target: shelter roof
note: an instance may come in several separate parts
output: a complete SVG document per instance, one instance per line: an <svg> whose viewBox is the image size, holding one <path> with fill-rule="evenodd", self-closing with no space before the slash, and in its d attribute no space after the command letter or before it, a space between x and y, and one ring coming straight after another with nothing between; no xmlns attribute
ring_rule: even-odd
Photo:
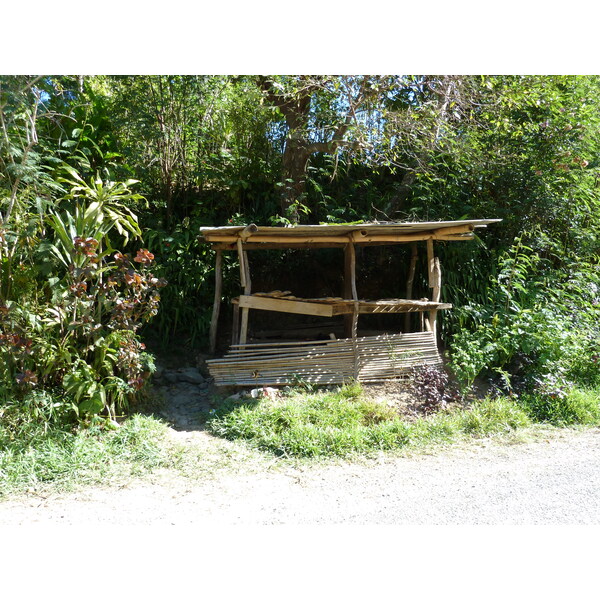
<svg viewBox="0 0 600 600"><path fill-rule="evenodd" d="M397 243L430 239L437 239L446 241L472 239L474 228L483 228L502 219L479 219L473 220L416 222L375 222L351 224L299 225L287 227L257 226L256 224L216 227L200 227L200 241L216 244L233 245L240 241L246 245L256 248L265 247L283 247L300 244L308 247L325 245L332 246L345 244L351 241L356 244Z"/></svg>

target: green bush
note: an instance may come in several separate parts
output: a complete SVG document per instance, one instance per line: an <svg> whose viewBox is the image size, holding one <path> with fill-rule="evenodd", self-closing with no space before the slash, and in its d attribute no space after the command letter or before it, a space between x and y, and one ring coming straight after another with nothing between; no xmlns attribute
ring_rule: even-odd
<svg viewBox="0 0 600 600"><path fill-rule="evenodd" d="M551 268L550 261L541 257L541 253L526 245L520 237L510 251L501 256L498 275L491 281L488 301L484 304L473 304L463 307L457 311L463 327L452 338L450 366L463 385L470 386L476 377L486 375L500 381L505 390L533 391L539 378L555 377L584 385L596 385L600 379L598 348L600 344L600 265L584 262L573 256L561 270Z"/></svg>
<svg viewBox="0 0 600 600"><path fill-rule="evenodd" d="M138 197L129 191L128 184L99 181L85 182L70 168L65 169L73 179L67 181L70 191L63 200L71 206L64 212L50 211L47 217L47 228L27 256L12 257L12 270L19 273L24 265L37 274L26 293L16 288L17 279L9 275L0 294L0 384L7 395L27 403L35 391L47 392L54 398L53 403L63 404L62 414L80 417L103 413L114 417L117 410L122 411L135 399L153 370L153 361L136 333L140 326L156 314L160 299L159 289L167 283L148 270L155 257L147 250L141 248L133 258L113 249L111 235L115 229L123 242L141 234L135 216L122 202Z"/></svg>

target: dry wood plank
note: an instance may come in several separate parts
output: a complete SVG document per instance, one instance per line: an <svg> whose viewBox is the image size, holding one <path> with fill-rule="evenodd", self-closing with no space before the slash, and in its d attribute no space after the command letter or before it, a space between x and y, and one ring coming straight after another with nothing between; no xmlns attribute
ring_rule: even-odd
<svg viewBox="0 0 600 600"><path fill-rule="evenodd" d="M241 307L290 313L329 317L333 316L333 308L331 305L275 298L252 296L240 296L239 303Z"/></svg>
<svg viewBox="0 0 600 600"><path fill-rule="evenodd" d="M473 234L453 235L444 235L440 234L435 236L435 240L444 241L468 241L473 240L475 236Z"/></svg>

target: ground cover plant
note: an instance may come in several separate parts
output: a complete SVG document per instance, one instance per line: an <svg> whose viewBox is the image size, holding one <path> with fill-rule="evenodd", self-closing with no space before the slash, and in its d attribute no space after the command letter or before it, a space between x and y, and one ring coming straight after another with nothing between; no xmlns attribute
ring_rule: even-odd
<svg viewBox="0 0 600 600"><path fill-rule="evenodd" d="M63 423L51 424L34 412L26 413L21 405L14 403L4 403L0 410L0 498L27 492L66 491L85 485L104 485L142 475L171 464L173 459L165 442L168 429L166 425L153 418L140 415L135 415L124 421L122 425L110 427L105 419L96 417L82 427L67 426Z"/></svg>
<svg viewBox="0 0 600 600"><path fill-rule="evenodd" d="M208 420L207 430L215 435L232 440L245 440L253 447L282 457L349 457L360 454L368 455L382 451L393 451L455 441L469 437L481 437L509 433L540 423L559 425L600 425L600 393L571 390L561 405L550 404L551 410L545 409L529 397L519 401L505 396L489 397L449 410L438 410L432 413L429 393L423 397L423 414L417 419L409 420L389 406L367 398L359 385L353 384L336 390L309 393L296 391L284 397L247 400L237 399L224 402Z"/></svg>

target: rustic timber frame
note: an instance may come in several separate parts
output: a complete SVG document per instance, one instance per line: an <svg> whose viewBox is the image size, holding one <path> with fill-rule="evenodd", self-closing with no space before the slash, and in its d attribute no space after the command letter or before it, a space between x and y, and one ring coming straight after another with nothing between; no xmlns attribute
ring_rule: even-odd
<svg viewBox="0 0 600 600"><path fill-rule="evenodd" d="M214 302L210 331L210 352L215 353L220 308L222 297L222 252L233 251L238 253L242 294L233 300L233 322L231 347L226 357L207 362L217 385L285 385L298 378L316 383L342 383L347 380L376 381L400 376L413 366L420 364L439 364L441 359L437 350L437 312L452 306L441 302L441 268L439 258L434 255L434 241L467 241L474 238L474 231L500 219L408 223L373 223L354 225L314 225L287 227L264 227L255 225L201 228L200 241L211 244L216 253ZM259 249L308 248L337 248L344 250L344 298L298 298L287 292L253 292L247 251ZM359 298L356 283L356 246L390 245L411 243L412 249L404 299L364 300ZM261 310L328 317L344 315L345 339L320 342L296 342L248 344L249 310ZM358 338L358 315L378 313L406 313L405 330L411 312L421 313L421 332ZM428 285L431 291L431 299L412 299L412 292L418 256L418 242L425 242L427 255Z"/></svg>

